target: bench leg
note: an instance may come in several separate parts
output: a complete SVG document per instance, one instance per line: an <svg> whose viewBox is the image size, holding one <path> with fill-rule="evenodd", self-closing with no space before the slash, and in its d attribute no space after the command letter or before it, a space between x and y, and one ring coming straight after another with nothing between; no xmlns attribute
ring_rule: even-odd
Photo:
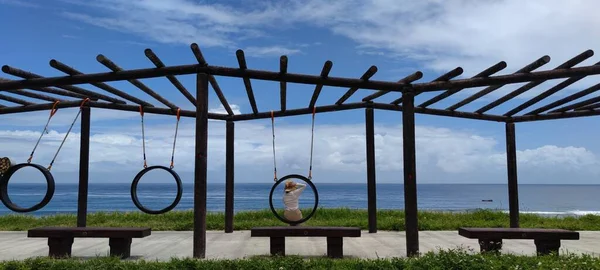
<svg viewBox="0 0 600 270"><path fill-rule="evenodd" d="M480 251L483 252L499 252L502 248L502 239L479 239Z"/></svg>
<svg viewBox="0 0 600 270"><path fill-rule="evenodd" d="M132 238L109 238L110 254L110 256L115 256L119 257L123 259L130 257L130 252L131 248Z"/></svg>
<svg viewBox="0 0 600 270"><path fill-rule="evenodd" d="M276 255L285 256L285 237L270 237L270 251L271 255Z"/></svg>
<svg viewBox="0 0 600 270"><path fill-rule="evenodd" d="M557 256L561 245L560 240L539 240L535 239L534 242L536 246L536 250L538 255L548 255L554 252Z"/></svg>
<svg viewBox="0 0 600 270"><path fill-rule="evenodd" d="M61 238L49 237L48 239L49 253L49 257L58 258L70 257L71 256L72 246L74 239L73 237L67 237Z"/></svg>
<svg viewBox="0 0 600 270"><path fill-rule="evenodd" d="M331 258L342 258L343 256L343 238L341 237L327 237L327 256Z"/></svg>

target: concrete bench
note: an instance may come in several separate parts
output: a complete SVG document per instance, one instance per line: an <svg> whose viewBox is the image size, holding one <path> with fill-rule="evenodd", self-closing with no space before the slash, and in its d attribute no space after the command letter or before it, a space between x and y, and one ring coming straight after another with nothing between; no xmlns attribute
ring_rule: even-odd
<svg viewBox="0 0 600 270"><path fill-rule="evenodd" d="M57 258L64 257L70 257L73 242L75 237L82 238L109 238L110 256L117 256L121 258L128 258L130 254L132 238L142 238L151 235L151 228L123 228L101 227L44 227L28 230L28 237L48 238L49 256Z"/></svg>
<svg viewBox="0 0 600 270"><path fill-rule="evenodd" d="M533 239L536 246L537 255L546 255L552 253L558 254L559 249L561 245L561 240L579 240L579 232L560 229L546 229L524 228L459 228L459 235L473 239L478 239L481 252L486 252L490 251L497 252L502 248L502 239Z"/></svg>
<svg viewBox="0 0 600 270"><path fill-rule="evenodd" d="M327 237L327 256L333 258L343 258L343 237L361 237L361 230L357 227L314 227L292 226L286 226L284 227L259 227L251 229L251 237L270 237L270 251L271 255L278 255L285 256L285 237Z"/></svg>

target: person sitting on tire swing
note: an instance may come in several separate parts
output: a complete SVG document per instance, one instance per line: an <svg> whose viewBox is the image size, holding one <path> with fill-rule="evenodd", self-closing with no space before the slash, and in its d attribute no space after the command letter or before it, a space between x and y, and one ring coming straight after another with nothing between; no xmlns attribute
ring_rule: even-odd
<svg viewBox="0 0 600 270"><path fill-rule="evenodd" d="M301 183L297 183L291 180L287 180L285 184L284 191L283 201L285 205L284 217L288 220L294 222L302 219L302 213L299 208L298 201L300 196L306 187L306 185Z"/></svg>

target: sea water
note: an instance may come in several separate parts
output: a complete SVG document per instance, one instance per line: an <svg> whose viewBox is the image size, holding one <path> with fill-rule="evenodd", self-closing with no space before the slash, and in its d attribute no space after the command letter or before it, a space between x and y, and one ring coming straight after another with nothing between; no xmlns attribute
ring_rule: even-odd
<svg viewBox="0 0 600 270"><path fill-rule="evenodd" d="M546 215L573 216L588 214L600 214L600 185L519 185L519 206L521 212ZM508 189L506 185L479 184L420 184L418 188L418 210L445 211L470 211L476 209L490 209L504 211L508 211ZM129 183L93 183L89 185L88 212L107 211L139 211L132 202ZM367 184L347 184L317 183L319 199L319 207L332 208L343 207L357 209L367 209ZM269 194L272 185L268 183L236 183L234 193L234 211L269 209ZM29 214L36 215L45 215L61 213L77 213L78 184L57 184L53 199L45 208ZM163 208L172 203L176 193L176 184L144 183L139 185L138 194L141 202L147 207L153 209ZM46 189L45 184L27 184L11 183L8 190L11 200L21 206L30 206L40 201ZM404 209L403 184L377 184L377 209ZM225 203L225 185L221 183L209 183L207 193L207 211L224 211ZM175 210L193 209L193 184L187 183L183 185L183 196ZM302 195L300 203L302 208L311 208L314 202L314 194L309 186ZM274 193L273 202L276 207L282 207L282 191L279 187ZM0 215L13 213L0 203Z"/></svg>

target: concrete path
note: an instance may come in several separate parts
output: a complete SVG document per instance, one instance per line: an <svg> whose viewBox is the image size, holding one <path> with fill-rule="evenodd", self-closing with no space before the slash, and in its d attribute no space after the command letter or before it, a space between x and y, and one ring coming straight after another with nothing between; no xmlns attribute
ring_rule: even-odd
<svg viewBox="0 0 600 270"><path fill-rule="evenodd" d="M250 231L238 231L228 234L218 231L208 231L207 236L207 259L228 259L241 258L269 254L269 238L250 238ZM151 236L141 239L133 239L131 254L133 259L142 258L146 260L168 260L173 257L192 257L192 232L152 232ZM344 238L344 256L365 258L406 257L405 238L404 232L391 232L383 231L373 234L363 231L361 238ZM27 238L26 232L0 232L0 260L22 259L40 256L47 256L48 252L47 240L39 238ZM419 236L421 252L433 251L461 247L479 252L477 240L460 237L456 231L420 231ZM310 257L326 255L326 238L300 238L288 237L286 241L286 255L298 255ZM561 252L575 253L579 254L584 253L596 256L600 255L600 232L585 232L580 232L580 240L562 241ZM109 250L108 239L76 238L72 250L73 257L84 258L92 258L98 256L106 256ZM535 246L532 240L504 240L503 252L520 254L535 255Z"/></svg>

